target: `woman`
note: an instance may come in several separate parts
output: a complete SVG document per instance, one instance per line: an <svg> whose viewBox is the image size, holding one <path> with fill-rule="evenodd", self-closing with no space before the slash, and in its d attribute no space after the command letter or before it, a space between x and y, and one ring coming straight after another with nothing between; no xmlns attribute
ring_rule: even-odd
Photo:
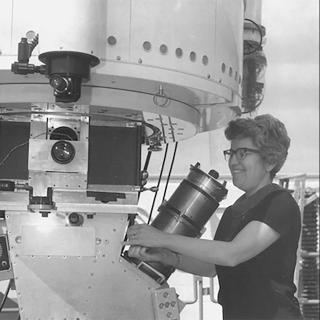
<svg viewBox="0 0 320 320"><path fill-rule="evenodd" d="M133 225L128 231L129 255L145 261L159 261L190 273L211 277L217 274L220 286L218 301L223 306L223 319L301 319L298 301L294 296L296 288L293 282L297 251L301 225L299 208L292 196L284 189L271 182L284 163L290 143L284 124L270 115L262 115L252 119L238 119L231 121L225 131L226 138L231 141L231 148L223 152L229 165L234 185L245 192L232 206L226 209L219 224L214 240L197 239L165 233L147 225Z"/></svg>

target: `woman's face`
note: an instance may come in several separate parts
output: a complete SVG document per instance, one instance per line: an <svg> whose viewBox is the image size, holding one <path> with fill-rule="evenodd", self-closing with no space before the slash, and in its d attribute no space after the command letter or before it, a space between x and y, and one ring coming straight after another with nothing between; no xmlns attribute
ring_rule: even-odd
<svg viewBox="0 0 320 320"><path fill-rule="evenodd" d="M228 162L232 177L234 185L245 192L249 196L256 192L259 189L267 184L271 183L270 172L273 167L272 165L269 165L264 162L260 154L256 152L252 152L248 151L243 159L239 160L235 154L231 156ZM234 151L240 148L247 148L251 149L258 150L258 149L254 144L251 138L237 138L232 140L231 141L231 149Z"/></svg>

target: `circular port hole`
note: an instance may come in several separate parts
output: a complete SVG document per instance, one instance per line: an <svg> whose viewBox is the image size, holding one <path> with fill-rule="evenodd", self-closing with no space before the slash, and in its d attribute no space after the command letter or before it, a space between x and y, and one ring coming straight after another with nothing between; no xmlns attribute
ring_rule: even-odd
<svg viewBox="0 0 320 320"><path fill-rule="evenodd" d="M163 44L160 46L160 52L163 54L167 54L168 50L168 49L167 45Z"/></svg>
<svg viewBox="0 0 320 320"><path fill-rule="evenodd" d="M190 59L193 63L196 59L196 53L192 51L191 53L190 51Z"/></svg>
<svg viewBox="0 0 320 320"><path fill-rule="evenodd" d="M107 39L108 44L112 46L116 44L117 43L117 39L113 36L109 36Z"/></svg>
<svg viewBox="0 0 320 320"><path fill-rule="evenodd" d="M148 41L146 41L143 43L143 47L145 51L150 51L151 49L151 43Z"/></svg>
<svg viewBox="0 0 320 320"><path fill-rule="evenodd" d="M181 58L183 55L183 50L181 48L177 48L175 51L176 56L179 58Z"/></svg>
<svg viewBox="0 0 320 320"><path fill-rule="evenodd" d="M209 59L208 60L208 56L205 55L202 57L202 61L203 65L208 65Z"/></svg>

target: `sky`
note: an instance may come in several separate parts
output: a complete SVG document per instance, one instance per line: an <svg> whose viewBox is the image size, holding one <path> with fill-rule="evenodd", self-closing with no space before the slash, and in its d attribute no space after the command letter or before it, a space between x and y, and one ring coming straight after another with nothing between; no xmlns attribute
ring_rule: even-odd
<svg viewBox="0 0 320 320"><path fill-rule="evenodd" d="M271 114L284 122L291 140L291 144L287 161L279 174L287 176L302 174L319 175L319 5L318 0L263 0L262 5L262 24L266 29L266 41L264 48L268 64L266 72L265 85L265 97L256 114ZM189 165L199 161L205 171L215 168L221 175L228 175L229 171L221 152L230 146L223 135L224 128L207 133L202 133L190 139L180 142L173 171L177 175L185 175L188 171ZM159 172L161 157L154 164L155 171L150 171L155 174Z"/></svg>
<svg viewBox="0 0 320 320"><path fill-rule="evenodd" d="M259 114L270 113L283 121L286 125L291 140L291 144L287 161L282 171L290 173L298 173L319 174L319 0L264 0L262 10L262 23L266 28L266 43L264 49L268 62L266 77L266 88L264 100L258 112Z"/></svg>

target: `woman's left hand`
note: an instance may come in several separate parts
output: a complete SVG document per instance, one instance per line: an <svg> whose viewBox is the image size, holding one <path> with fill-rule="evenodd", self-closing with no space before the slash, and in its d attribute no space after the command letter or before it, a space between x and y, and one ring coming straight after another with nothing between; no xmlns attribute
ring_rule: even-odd
<svg viewBox="0 0 320 320"><path fill-rule="evenodd" d="M166 242L168 235L168 234L161 231L149 225L145 224L138 224L132 226L128 229L127 234L128 240L123 244L128 245L138 245L148 247L165 247Z"/></svg>

